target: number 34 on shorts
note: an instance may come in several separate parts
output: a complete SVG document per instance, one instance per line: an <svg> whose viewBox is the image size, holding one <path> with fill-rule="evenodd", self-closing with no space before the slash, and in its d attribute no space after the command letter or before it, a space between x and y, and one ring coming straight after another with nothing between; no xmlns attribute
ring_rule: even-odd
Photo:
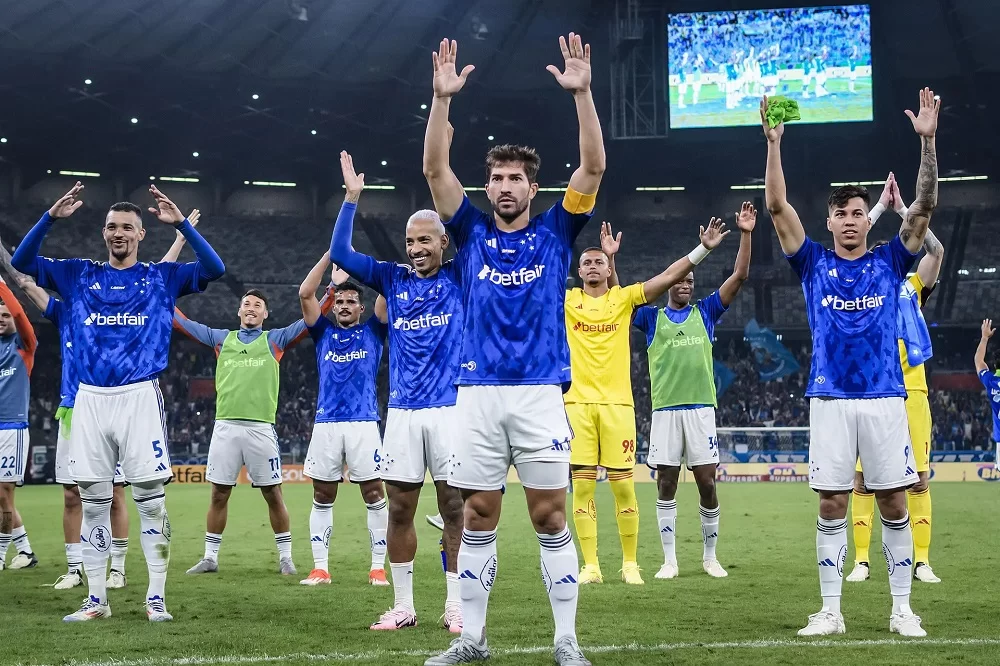
<svg viewBox="0 0 1000 666"><path fill-rule="evenodd" d="M566 410L573 433L573 439L571 445L571 465L598 466L613 469L631 469L635 464L635 452L636 430L634 408L630 406L576 403L567 403Z"/></svg>

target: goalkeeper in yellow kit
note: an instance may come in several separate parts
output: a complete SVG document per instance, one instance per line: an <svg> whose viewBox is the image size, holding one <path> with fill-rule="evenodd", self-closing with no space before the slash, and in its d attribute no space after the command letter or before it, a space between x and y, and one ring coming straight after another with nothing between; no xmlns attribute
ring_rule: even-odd
<svg viewBox="0 0 1000 666"><path fill-rule="evenodd" d="M638 511L632 474L635 463L636 427L630 375L630 325L635 309L658 298L683 279L729 233L722 222L713 218L708 227L700 230L701 244L686 257L676 261L663 272L645 282L622 287L618 283L613 259L620 246L621 232L615 237L609 224L602 223L600 248L587 248L579 258L579 275L585 286L567 291L564 308L571 361L572 385L565 395L566 411L572 428L571 457L574 523L584 560L579 579L580 584L603 583L597 552L597 532L595 494L598 465L605 468L616 505L616 513L623 554L622 580L629 584L643 584L636 558L638 523Z"/></svg>
<svg viewBox="0 0 1000 666"><path fill-rule="evenodd" d="M944 247L929 229L922 245L926 253L921 259L915 272L902 284L899 302L898 328L900 336L898 342L905 386L908 396L905 403L911 442L919 481L907 491L907 501L914 544L914 579L928 583L941 582L929 565L929 550L931 538L931 500L928 482L930 474L929 460L932 422L924 362L931 356L930 336L920 310L933 290L943 262ZM858 462L852 504L853 537L855 546L855 567L847 577L847 582L859 582L869 579L869 554L876 497L865 487L863 470ZM894 175L890 173L880 200L870 213L872 225L888 206L904 217L908 209L902 202Z"/></svg>

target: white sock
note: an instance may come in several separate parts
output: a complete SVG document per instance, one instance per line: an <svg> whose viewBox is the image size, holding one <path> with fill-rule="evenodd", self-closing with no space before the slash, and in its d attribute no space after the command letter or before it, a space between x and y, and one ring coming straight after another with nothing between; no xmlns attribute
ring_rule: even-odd
<svg viewBox="0 0 1000 666"><path fill-rule="evenodd" d="M485 624L489 595L497 573L497 558L496 529L489 531L478 531L464 530L458 554L458 566L460 581L460 590L463 618L462 637L481 645L485 640Z"/></svg>
<svg viewBox="0 0 1000 666"><path fill-rule="evenodd" d="M446 587L447 591L445 607L460 606L461 604L460 583L459 574L456 572L446 572Z"/></svg>
<svg viewBox="0 0 1000 666"><path fill-rule="evenodd" d="M402 607L408 609L411 613L415 613L413 599L413 561L403 563L390 563L395 600L394 607Z"/></svg>
<svg viewBox="0 0 1000 666"><path fill-rule="evenodd" d="M310 516L310 540L314 561L314 568L329 572L329 544L332 533L333 521L332 504L324 504L314 501Z"/></svg>
<svg viewBox="0 0 1000 666"><path fill-rule="evenodd" d="M912 585L913 555L912 533L908 514L898 521L894 521L881 518L882 526L883 551L887 564L889 575L889 584L893 602L892 614L901 613L912 613L909 604L909 599Z"/></svg>
<svg viewBox="0 0 1000 666"><path fill-rule="evenodd" d="M290 532L284 532L282 533L275 533L274 537L278 552L279 560L286 558L291 558L292 538Z"/></svg>
<svg viewBox="0 0 1000 666"><path fill-rule="evenodd" d="M843 569L847 551L847 518L829 520L818 518L816 545L823 609L840 614L840 601L843 577Z"/></svg>
<svg viewBox="0 0 1000 666"><path fill-rule="evenodd" d="M218 562L219 553L224 535L220 534L206 532L205 539L205 551L203 559L210 560L214 562Z"/></svg>
<svg viewBox="0 0 1000 666"><path fill-rule="evenodd" d="M373 504L366 504L367 510L367 521L370 537L372 559L371 560L371 570L384 569L385 565L387 548L387 538L386 540L388 517L387 500L384 498Z"/></svg>
<svg viewBox="0 0 1000 666"><path fill-rule="evenodd" d="M5 560L7 551L12 538L11 533L6 533L0 532L0 560Z"/></svg>
<svg viewBox="0 0 1000 666"><path fill-rule="evenodd" d="M141 535L140 542L147 565L149 580L146 597L147 601L158 600L165 601L165 584L169 557L171 528L165 505L165 496L162 482L156 481L145 484L136 484L132 486L132 494L139 513Z"/></svg>
<svg viewBox="0 0 1000 666"><path fill-rule="evenodd" d="M32 551L24 525L12 529L12 541L18 553L23 553L30 554Z"/></svg>
<svg viewBox="0 0 1000 666"><path fill-rule="evenodd" d="M77 571L83 573L82 544L78 541L75 543L66 543L65 548L67 563L69 572Z"/></svg>
<svg viewBox="0 0 1000 666"><path fill-rule="evenodd" d="M547 589L555 623L555 636L557 640L567 635L576 638L575 627L578 597L578 585L577 578L579 567L577 552L568 528L557 534L537 534L541 549L541 566L543 582Z"/></svg>
<svg viewBox="0 0 1000 666"><path fill-rule="evenodd" d="M716 547L718 538L720 514L720 506L713 509L708 509L699 505L704 547L703 552L703 560L707 561L717 559L716 554Z"/></svg>
<svg viewBox="0 0 1000 666"><path fill-rule="evenodd" d="M675 500L657 500L657 517L659 525L660 535L664 556L665 563L671 563L676 565L675 538L675 532L677 509Z"/></svg>
<svg viewBox="0 0 1000 666"><path fill-rule="evenodd" d="M81 542L82 558L88 581L90 598L98 603L107 604L106 573L112 538L111 533L111 507L113 492L113 485L110 481L79 485L83 513L81 528Z"/></svg>
<svg viewBox="0 0 1000 666"><path fill-rule="evenodd" d="M111 557L111 569L124 573L125 571L125 563L128 547L128 537L123 538L112 538Z"/></svg>

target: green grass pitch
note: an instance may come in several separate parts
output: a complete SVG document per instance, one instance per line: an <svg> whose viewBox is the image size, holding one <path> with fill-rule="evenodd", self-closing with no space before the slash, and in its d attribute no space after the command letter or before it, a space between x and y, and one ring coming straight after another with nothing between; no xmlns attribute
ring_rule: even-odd
<svg viewBox="0 0 1000 666"><path fill-rule="evenodd" d="M653 664L996 664L1000 658L993 607L1000 590L997 574L999 500L996 487L985 483L934 484L933 565L944 582L938 585L915 583L912 606L923 618L928 640L903 641L888 633L889 595L877 529L873 540L871 581L843 586L847 635L822 641L799 639L794 634L818 608L818 579L814 552L816 499L804 484L722 484L719 490L722 509L719 555L730 577L711 580L700 568L701 541L695 488L684 484L679 491L678 550L681 577L668 582L652 578L662 561L655 516L655 486L637 483L641 510L640 561L647 585L627 588L618 578L620 554L613 514L613 498L605 483L597 489L604 585L581 587L578 620L579 641L596 665ZM312 489L305 485L285 485L299 577L278 576L275 549L260 493L245 485L234 490L217 575L188 576L183 572L202 556L208 486L172 485L166 492L174 535L166 601L176 621L163 624L148 623L142 605L147 580L133 505L128 565L129 587L111 593L112 619L84 624L63 624L60 617L78 607L86 588L57 592L48 586L65 570L61 526L61 490L56 486L20 488L16 498L41 564L36 569L0 572L0 632L6 646L0 664L86 664L153 665L269 663L421 664L428 653L445 648L451 637L436 624L445 598L436 530L423 523L423 514L435 511L429 493L421 500L415 594L420 627L396 632L370 632L367 626L392 604L392 589L367 586L369 543L362 500L354 488L344 488L336 503L331 558L333 585L306 589L298 584L312 565L307 530ZM552 621L539 573L539 548L530 526L519 486L509 488L500 527L498 579L491 596L488 631L496 665L551 664Z"/></svg>

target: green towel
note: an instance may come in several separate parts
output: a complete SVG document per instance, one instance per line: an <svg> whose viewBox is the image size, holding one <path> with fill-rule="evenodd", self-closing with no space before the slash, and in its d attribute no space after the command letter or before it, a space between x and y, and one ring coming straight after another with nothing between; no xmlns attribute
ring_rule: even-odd
<svg viewBox="0 0 1000 666"><path fill-rule="evenodd" d="M780 123L802 119L799 112L799 107L796 101L787 97L781 96L768 97L768 104L765 114L769 127L774 128Z"/></svg>

